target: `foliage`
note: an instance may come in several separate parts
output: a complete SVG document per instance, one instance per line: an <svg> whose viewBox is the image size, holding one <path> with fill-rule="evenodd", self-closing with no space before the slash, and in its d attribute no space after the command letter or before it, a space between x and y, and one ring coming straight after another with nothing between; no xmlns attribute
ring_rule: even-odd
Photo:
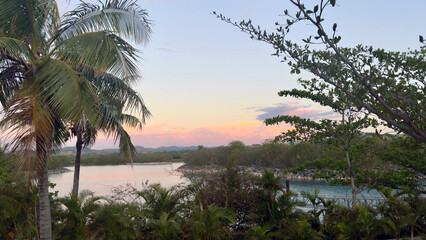
<svg viewBox="0 0 426 240"><path fill-rule="evenodd" d="M340 46L341 36L337 36L337 23L328 26L324 16L328 7L336 7L336 1L332 0L309 4L299 0L288 0L297 11L285 10L284 14L285 20L283 24L276 22L277 28L275 33L269 33L254 25L251 20L246 21L234 22L222 15L214 13L217 17L226 22L249 34L251 38L268 43L276 50L275 55L283 57L283 61L288 63L291 68L291 73L299 74L302 69L316 76L309 80L298 80L316 89L323 91L324 96L329 92L338 91L350 101L356 108L365 110L383 120L387 126L404 133L421 142L426 142L426 129L425 120L426 98L424 93L426 86L425 79L426 75L425 58L426 51L422 49L405 52L396 52L359 45L351 48ZM307 36L301 45L289 39L289 31L299 23L307 23L313 26L315 33Z"/></svg>
<svg viewBox="0 0 426 240"><path fill-rule="evenodd" d="M67 123L75 123L84 117L96 126L102 126L114 132L117 140L120 139L120 149L124 149L130 154L135 151L133 145L129 144L129 135L125 134L116 114L112 114L96 93L99 87L89 80L84 73L88 71L110 75L120 79L126 79L126 83L131 84L139 74L135 64L137 57L137 50L124 40L122 36L139 43L148 39L150 31L146 11L142 9L133 1L106 1L99 6L82 1L75 10L68 12L61 18L55 1L47 0L27 1L23 0L11 1L1 0L0 6L0 99L2 114L0 127L12 135L12 149L20 160L27 160L35 156L35 166L38 187L39 237L45 239L52 239L50 207L48 188L47 163L48 151L57 148L67 140L68 134L66 127Z"/></svg>
<svg viewBox="0 0 426 240"><path fill-rule="evenodd" d="M235 149L231 147L231 142L227 147L223 146L215 148L202 148L198 150L187 153L183 158L188 165L197 166L215 165L225 167L232 167L234 163L239 166L252 166L265 167L288 168L294 168L307 161L313 160L320 157L326 146L305 142L293 145L276 143L271 141L265 141L261 146L248 146Z"/></svg>
<svg viewBox="0 0 426 240"><path fill-rule="evenodd" d="M182 192L178 190L177 185L169 189L162 187L158 184L154 184L145 189L142 191L138 192L145 202L142 209L143 215L151 219L160 219L163 213L167 213L168 217L174 217L179 210L180 204L180 200L182 197Z"/></svg>
<svg viewBox="0 0 426 240"><path fill-rule="evenodd" d="M228 209L217 207L213 205L209 205L206 209L202 210L195 208L191 214L186 223L187 228L190 235L189 236L190 239L211 240L216 240L229 238L231 235L230 229L228 228L228 224L234 222L234 218L232 214Z"/></svg>
<svg viewBox="0 0 426 240"><path fill-rule="evenodd" d="M0 149L0 239L16 239L14 238L30 239L37 236L37 231L35 215L35 207L37 199L37 190L33 183L25 181L25 176L21 173L16 173L16 168L12 163L13 156L4 152L5 148Z"/></svg>
<svg viewBox="0 0 426 240"><path fill-rule="evenodd" d="M93 220L95 212L101 207L99 201L102 198L98 197L95 197L93 193L87 190L82 190L78 196L72 195L65 197L57 199L53 207L56 208L53 212L55 214L51 217L56 218L53 222L60 223L54 230L54 237L61 239L80 239L84 238L87 234L89 225Z"/></svg>
<svg viewBox="0 0 426 240"><path fill-rule="evenodd" d="M376 206L360 205L352 209L340 206L331 201L323 199L318 191L300 194L284 191L279 177L266 170L261 176L252 176L246 172L229 169L225 172L191 179L191 184L185 187L165 188L159 185L149 185L138 192L139 199L134 198L127 201L115 202L104 197L98 197L87 191L82 191L78 197L70 196L60 198L51 194L54 239L332 239L378 239L403 238L426 235L426 202L420 189L406 188L396 191L390 188L380 190L386 199ZM37 237L35 202L38 189L34 187L31 194L16 187L20 184L12 178L12 184L0 186L0 235L2 239L32 239ZM23 187L28 186L21 181Z"/></svg>

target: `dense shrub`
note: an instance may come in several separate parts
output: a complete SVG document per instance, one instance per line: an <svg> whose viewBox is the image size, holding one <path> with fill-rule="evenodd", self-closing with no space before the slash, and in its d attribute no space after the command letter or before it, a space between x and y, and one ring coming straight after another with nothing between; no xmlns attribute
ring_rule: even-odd
<svg viewBox="0 0 426 240"><path fill-rule="evenodd" d="M282 168L291 168L296 167L305 162L313 160L320 157L323 152L325 147L321 145L305 142L297 144L281 144L268 141L261 145L251 146L245 146L242 142L234 141L227 145L215 148L203 148L187 153L184 160L187 164L198 166L217 165L225 167L233 164L247 166L271 167Z"/></svg>

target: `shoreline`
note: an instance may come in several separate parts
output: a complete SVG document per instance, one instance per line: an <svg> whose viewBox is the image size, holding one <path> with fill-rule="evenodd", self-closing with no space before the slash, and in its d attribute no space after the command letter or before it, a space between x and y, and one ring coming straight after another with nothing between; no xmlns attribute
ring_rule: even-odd
<svg viewBox="0 0 426 240"><path fill-rule="evenodd" d="M270 170L277 176L282 176L283 179L290 180L301 180L322 181L326 180L322 178L318 178L314 179L313 175L317 173L317 169L306 169L305 171L294 174L295 173L290 173L284 174L282 173L283 169L266 167L252 166L242 166L240 165L236 167L241 171L247 171L257 176L261 175L264 169ZM186 173L193 174L212 174L221 172L227 169L222 166L214 165L210 165L198 166L185 164L175 170L184 174ZM426 179L426 175L417 173L416 176L419 180Z"/></svg>
<svg viewBox="0 0 426 240"><path fill-rule="evenodd" d="M140 163L133 163L133 165L170 165L174 163L175 162L144 162ZM132 165L131 163L127 163L126 165Z"/></svg>
<svg viewBox="0 0 426 240"><path fill-rule="evenodd" d="M304 172L297 174L287 173L289 174L282 174L282 169L265 167L265 168L254 166L238 166L239 171L247 171L257 176L261 175L264 169L272 171L276 176L281 175L284 179L293 180L305 180L320 181L324 181L324 179L313 179L312 175L315 173L314 170L307 170ZM175 170L184 174L186 173L193 174L213 174L221 172L227 169L221 166L216 165L212 165L198 166L185 164Z"/></svg>
<svg viewBox="0 0 426 240"><path fill-rule="evenodd" d="M73 171L64 167L60 167L62 168L49 169L48 172L49 176L51 174L59 174L64 173L71 172Z"/></svg>
<svg viewBox="0 0 426 240"><path fill-rule="evenodd" d="M58 174L70 172L73 172L73 170L68 169L65 167L59 167L61 168L50 169L48 170L48 174ZM145 162L143 163L133 163L134 166L135 165L170 165L176 162ZM88 165L91 166L109 166L107 165ZM128 163L126 164L118 164L121 165L132 165L132 164ZM74 167L72 166L66 166L69 167ZM84 166L86 165L81 165Z"/></svg>

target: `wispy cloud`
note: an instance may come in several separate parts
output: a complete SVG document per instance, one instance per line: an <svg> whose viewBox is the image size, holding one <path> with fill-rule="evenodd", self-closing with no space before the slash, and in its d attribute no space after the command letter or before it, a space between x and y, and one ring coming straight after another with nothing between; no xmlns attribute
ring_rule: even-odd
<svg viewBox="0 0 426 240"><path fill-rule="evenodd" d="M271 107L255 108L250 108L250 110L253 110L259 113L256 120L263 121L269 118L275 117L279 115L296 115L304 118L308 118L312 120L317 120L327 118L335 118L336 116L333 111L327 111L323 108L314 108L310 105L301 105L294 102L290 102L286 103L281 103Z"/></svg>

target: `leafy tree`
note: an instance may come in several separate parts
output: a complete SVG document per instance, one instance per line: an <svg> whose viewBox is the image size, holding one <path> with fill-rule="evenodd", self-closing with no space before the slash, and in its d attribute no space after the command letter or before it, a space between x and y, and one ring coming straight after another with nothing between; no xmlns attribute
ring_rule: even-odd
<svg viewBox="0 0 426 240"><path fill-rule="evenodd" d="M288 10L283 11L286 18L284 24L276 23L277 27L276 32L269 33L252 24L251 20L246 21L234 22L222 15L214 13L217 17L247 33L254 39L268 43L276 50L275 55L283 57L283 61L287 62L291 68L291 72L298 74L303 70L314 74L315 78L305 81L316 87L325 87L339 91L346 96L357 109L363 109L375 115L385 122L387 126L404 133L421 142L426 143L426 123L425 119L426 99L425 95L426 87L426 63L425 59L426 53L424 49L405 52L396 52L359 45L353 48L341 47L339 43L342 37L337 35L337 23L329 27L325 25L324 17L327 7L336 7L336 0L321 1L310 7L301 0L288 0L297 10L293 13ZM316 33L310 35L304 39L301 45L287 38L291 28L298 23L308 23L316 29Z"/></svg>
<svg viewBox="0 0 426 240"><path fill-rule="evenodd" d="M355 168L353 165L353 156L351 156L351 149L355 142L363 138L361 131L369 127L377 127L377 121L371 118L360 109L352 105L351 101L338 89L331 89L325 86L319 87L314 83L304 81L300 81L302 85L306 90L300 90L294 89L281 91L280 96L290 96L298 98L305 98L310 100L332 108L337 114L341 116L341 120L335 120L323 119L318 122L296 116L288 116L284 115L265 120L267 125L276 124L283 122L294 125L294 128L283 133L275 140L288 142L303 141L311 141L317 143L324 143L335 146L345 153L343 157L346 161L346 169L345 174L349 179L349 184L352 190L352 205L354 206L356 202L356 194L363 189L357 189L355 181ZM336 157L341 159L341 156Z"/></svg>
<svg viewBox="0 0 426 240"><path fill-rule="evenodd" d="M48 150L58 147L66 137L65 122L77 123L83 114L94 123L99 123L102 115L95 88L78 69L85 68L108 73L120 78L124 78L138 75L138 71L134 63L138 52L118 35L128 37L138 43L146 39L150 30L147 26L146 11L140 8L132 1L107 1L100 6L82 2L77 9L66 14L61 21L55 0L37 0L31 1L21 0L13 1L1 0L0 5L0 90L0 100L4 113L1 125L11 131L14 138L12 150L18 153L21 159L27 159L34 151L36 156L36 170L37 174L40 236L41 239L51 239L51 219L48 186L47 166Z"/></svg>

